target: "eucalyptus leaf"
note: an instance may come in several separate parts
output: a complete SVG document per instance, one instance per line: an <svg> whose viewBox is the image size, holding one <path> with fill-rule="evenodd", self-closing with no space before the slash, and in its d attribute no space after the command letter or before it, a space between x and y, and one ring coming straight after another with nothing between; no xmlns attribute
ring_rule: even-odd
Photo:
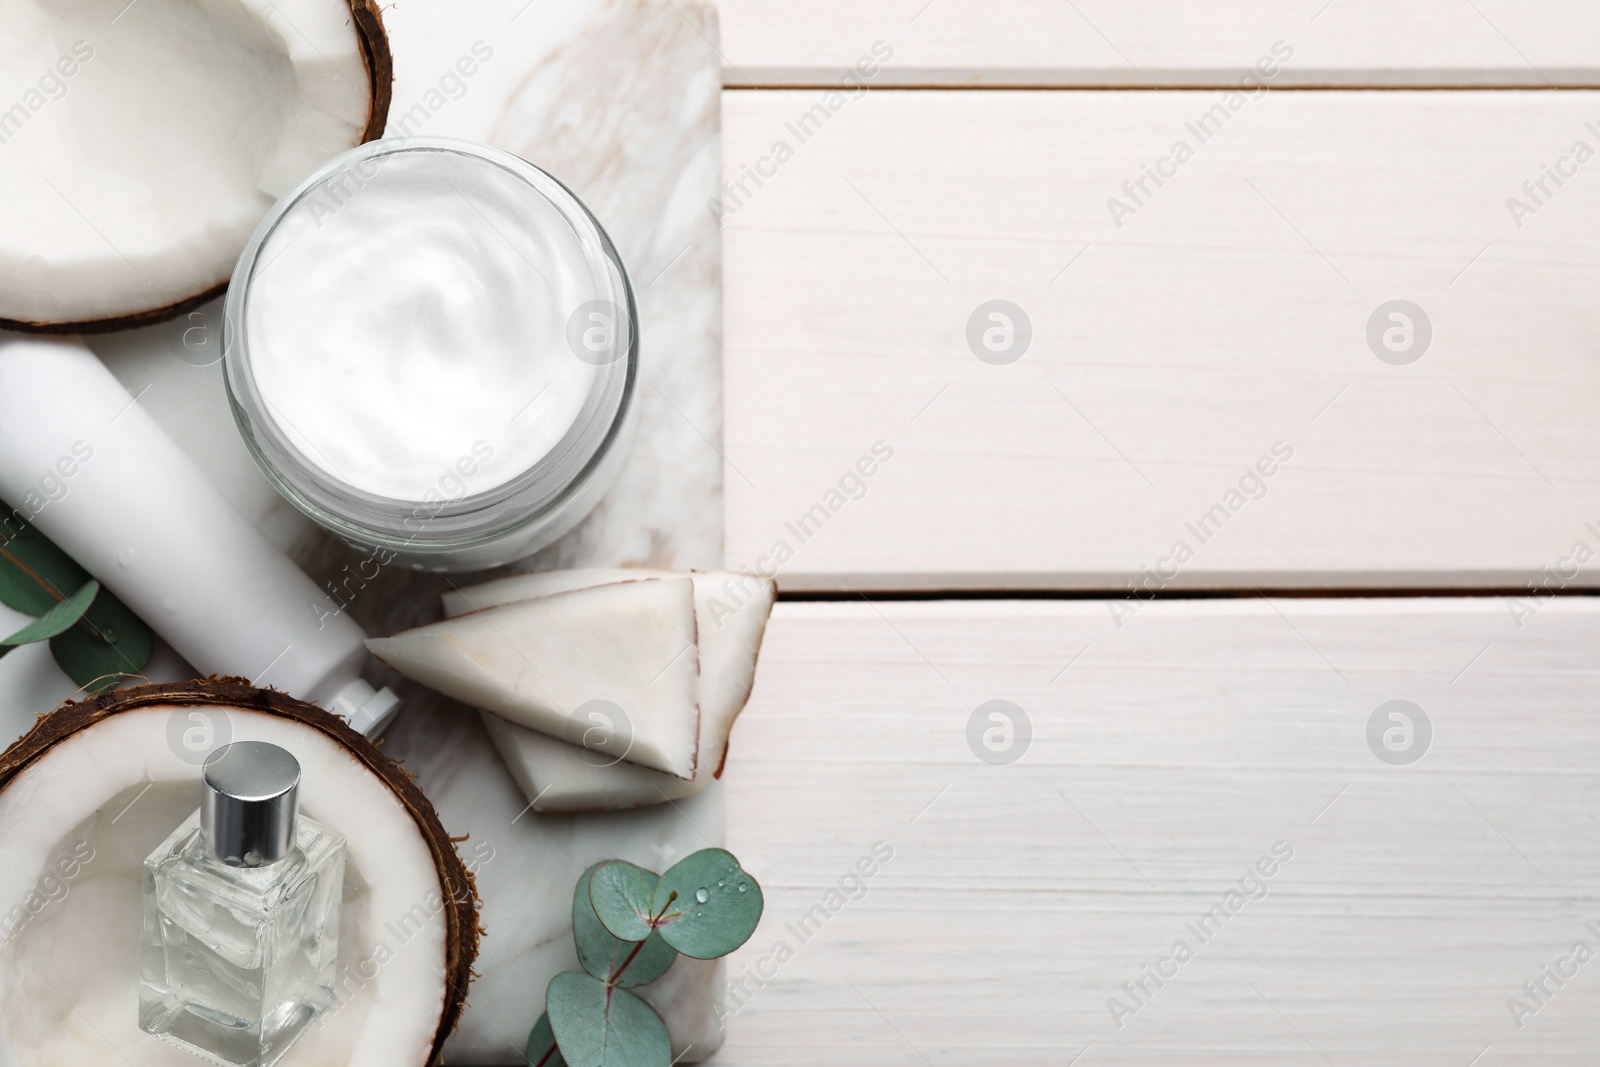
<svg viewBox="0 0 1600 1067"><path fill-rule="evenodd" d="M641 943L619 940L602 925L591 904L591 878L605 863L593 865L581 878L574 892L573 907L573 930L579 960L586 971L601 981L621 987L630 987L653 982L666 972L679 955L655 932Z"/></svg>
<svg viewBox="0 0 1600 1067"><path fill-rule="evenodd" d="M32 616L42 616L72 592L81 588L90 577L80 566L33 527L24 523L12 513L0 525L0 603Z"/></svg>
<svg viewBox="0 0 1600 1067"><path fill-rule="evenodd" d="M626 990L609 987L591 975L569 970L554 977L547 990L547 1014L562 1055L571 1067L671 1067L670 1039L661 1017L647 1003Z"/></svg>
<svg viewBox="0 0 1600 1067"><path fill-rule="evenodd" d="M61 633L76 624L82 617L100 590L99 583L91 579L68 598L57 603L42 615L27 626L0 641L0 646L11 647L47 640Z"/></svg>
<svg viewBox="0 0 1600 1067"><path fill-rule="evenodd" d="M50 639L51 654L63 671L78 685L92 694L115 685L121 677L139 674L149 662L154 647L151 632L142 620L108 591L104 591L94 600L77 625Z"/></svg>
<svg viewBox="0 0 1600 1067"><path fill-rule="evenodd" d="M49 638L52 654L60 668L76 683L94 693L111 686L122 676L139 674L149 662L153 645L150 628L107 589L96 594L75 625ZM0 603L34 616L46 616L92 580L87 572L31 525L22 522L14 513L0 523Z"/></svg>
<svg viewBox="0 0 1600 1067"><path fill-rule="evenodd" d="M664 941L682 954L699 959L715 959L734 951L753 935L763 910L763 895L757 880L742 870L735 856L721 849L703 849L681 860L658 879L652 906L652 914L660 917L658 929Z"/></svg>
<svg viewBox="0 0 1600 1067"><path fill-rule="evenodd" d="M625 861L615 860L599 866L593 873L589 892L591 904L600 921L610 933L622 940L635 942L645 940L653 930L651 919L655 913L651 906L659 876Z"/></svg>
<svg viewBox="0 0 1600 1067"><path fill-rule="evenodd" d="M530 1036L525 1052L525 1060L530 1067L569 1067L559 1051L547 1013L541 1015Z"/></svg>
<svg viewBox="0 0 1600 1067"><path fill-rule="evenodd" d="M654 982L664 974L678 957L678 952L665 942L659 932L655 932L642 943L618 942L628 950L621 953L609 977L609 984L622 988L630 988Z"/></svg>

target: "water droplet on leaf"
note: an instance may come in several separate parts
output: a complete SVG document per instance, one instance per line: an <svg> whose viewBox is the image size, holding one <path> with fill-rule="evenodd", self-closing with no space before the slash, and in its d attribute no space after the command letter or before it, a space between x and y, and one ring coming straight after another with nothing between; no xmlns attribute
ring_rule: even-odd
<svg viewBox="0 0 1600 1067"><path fill-rule="evenodd" d="M702 904L706 903L709 898L709 894L706 888L701 888L696 891L695 897L697 901Z"/></svg>

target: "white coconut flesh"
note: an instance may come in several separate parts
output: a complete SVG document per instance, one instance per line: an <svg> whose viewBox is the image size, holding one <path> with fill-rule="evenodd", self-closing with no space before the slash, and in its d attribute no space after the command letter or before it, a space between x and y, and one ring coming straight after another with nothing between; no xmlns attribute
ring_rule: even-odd
<svg viewBox="0 0 1600 1067"><path fill-rule="evenodd" d="M758 655L777 589L772 581L729 572L692 573L700 650L700 759L694 779L687 781L627 762L619 762L486 712L483 717L486 729L513 776L535 810L552 813L625 809L680 799L701 792L720 772L732 729L752 690ZM455 616L557 593L603 585L680 577L677 572L628 568L587 568L517 575L442 594L446 616Z"/></svg>
<svg viewBox="0 0 1600 1067"><path fill-rule="evenodd" d="M326 160L362 141L373 94L349 4L343 0L7 0L0 4L0 199L8 208L0 234L0 318L31 323L78 322L134 315L194 297L225 282L251 233L270 205Z"/></svg>
<svg viewBox="0 0 1600 1067"><path fill-rule="evenodd" d="M687 576L574 590L491 608L367 642L368 649L383 662L420 683L471 706L591 750L693 782L700 755L699 657L693 583Z"/></svg>
<svg viewBox="0 0 1600 1067"><path fill-rule="evenodd" d="M0 999L0 1067L191 1067L198 1060L139 1029L137 1021L143 859L199 804L199 767L176 756L167 740L171 717L205 709L151 707L113 715L71 736L28 765L0 794L0 841L6 842L0 872ZM325 734L288 719L228 708L232 740L269 740L293 753L302 765L301 809L347 837L346 884L341 908L337 1008L309 1028L279 1063L284 1067L338 1064L348 1067L421 1067L428 1059L445 1004L446 928L433 856L417 825L382 781Z"/></svg>

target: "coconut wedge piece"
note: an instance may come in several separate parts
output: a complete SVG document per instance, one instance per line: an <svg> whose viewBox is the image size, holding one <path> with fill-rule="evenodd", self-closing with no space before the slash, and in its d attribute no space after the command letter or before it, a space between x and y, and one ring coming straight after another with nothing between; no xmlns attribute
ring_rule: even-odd
<svg viewBox="0 0 1600 1067"><path fill-rule="evenodd" d="M454 617L485 609L533 599L551 594L626 582L706 577L698 573L660 569L621 567L597 567L546 571L512 575L466 587L447 590L440 595L445 616ZM697 583L697 598L702 587Z"/></svg>
<svg viewBox="0 0 1600 1067"><path fill-rule="evenodd" d="M277 1067L429 1067L440 1062L445 1041L463 1010L480 931L474 880L428 799L401 767L340 719L319 708L233 679L146 685L68 704L43 717L0 758L0 1064L87 1067L180 1067L200 1061L139 1030L137 1004L143 859L200 805L202 762L213 749L231 741L268 741L290 751L301 765L300 809L347 837L334 1004L287 1050Z"/></svg>
<svg viewBox="0 0 1600 1067"><path fill-rule="evenodd" d="M0 328L79 334L119 329L173 317L220 293L253 231L272 204L330 158L384 132L390 100L393 64L376 0L8 0L0 5L0 187L7 218L0 232Z"/></svg>
<svg viewBox="0 0 1600 1067"><path fill-rule="evenodd" d="M699 661L693 583L687 577L598 586L499 606L367 642L370 652L402 674L464 703L619 761L625 760L692 782L700 759Z"/></svg>
<svg viewBox="0 0 1600 1067"><path fill-rule="evenodd" d="M624 809L679 799L697 793L722 772L732 728L750 695L759 651L776 594L774 582L729 572L692 573L700 644L700 763L693 781L674 778L634 764L620 763L486 712L484 718L486 728L518 784L538 812L572 812ZM624 568L591 568L518 575L443 594L446 614L459 615L567 591L600 585L674 578L681 572Z"/></svg>

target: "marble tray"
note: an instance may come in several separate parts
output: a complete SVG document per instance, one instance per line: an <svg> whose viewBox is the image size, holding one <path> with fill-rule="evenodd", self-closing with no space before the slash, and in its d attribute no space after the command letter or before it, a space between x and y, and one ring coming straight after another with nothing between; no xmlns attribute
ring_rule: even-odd
<svg viewBox="0 0 1600 1067"><path fill-rule="evenodd" d="M407 0L384 10L395 56L396 83L389 135L451 136L486 142L516 152L557 176L585 201L611 235L632 277L642 319L639 417L630 460L608 497L574 533L521 566L525 569L618 564L710 568L722 565L721 246L719 229L707 208L720 181L720 68L715 7L683 0L623 0L570 2ZM691 851L724 841L721 786L689 801L612 815L552 816L533 813L500 761L475 712L373 667L372 679L397 687L406 704L383 744L415 773L476 871L486 929L466 1012L446 1051L453 1064L517 1064L552 975L577 965L569 934L571 887L588 864L614 855L660 870ZM356 557L304 521L262 479L237 437L221 386L217 306L171 324L90 339L95 350L236 505L319 580L334 581ZM720 1046L718 966L683 960L645 993L667 1017L683 1062L700 1060ZM387 633L439 617L443 576L384 572L357 594L349 609L371 634ZM0 663L0 729L16 732L72 690L40 648L23 650ZM466 77L457 62L482 41L493 53Z"/></svg>

